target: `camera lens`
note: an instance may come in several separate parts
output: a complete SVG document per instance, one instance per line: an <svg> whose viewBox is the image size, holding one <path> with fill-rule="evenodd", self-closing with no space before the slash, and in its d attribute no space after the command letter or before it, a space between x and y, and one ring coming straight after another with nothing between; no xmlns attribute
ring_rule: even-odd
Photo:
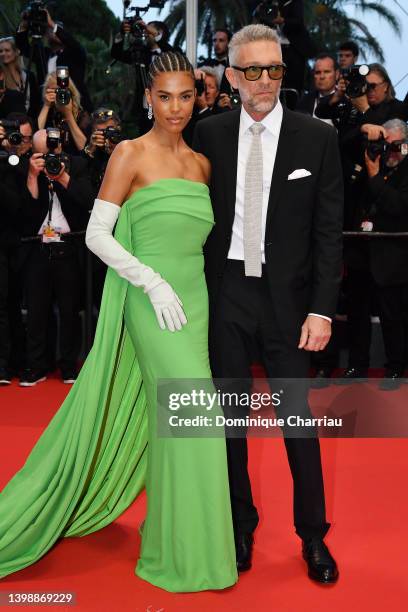
<svg viewBox="0 0 408 612"><path fill-rule="evenodd" d="M49 153L45 155L45 168L48 173L48 174L53 175L55 176L59 174L62 168L62 164L59 155Z"/></svg>
<svg viewBox="0 0 408 612"><path fill-rule="evenodd" d="M11 132L7 137L9 143L12 145L16 146L21 144L22 142L22 136L20 132Z"/></svg>

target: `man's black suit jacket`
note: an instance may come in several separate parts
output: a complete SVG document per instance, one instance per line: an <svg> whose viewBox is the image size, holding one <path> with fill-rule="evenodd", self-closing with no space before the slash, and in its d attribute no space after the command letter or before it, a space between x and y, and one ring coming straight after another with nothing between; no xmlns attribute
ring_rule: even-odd
<svg viewBox="0 0 408 612"><path fill-rule="evenodd" d="M92 207L96 189L92 185L88 173L88 166L86 160L79 157L71 156L69 168L70 181L67 190L58 183L55 183L55 191L60 201L62 211L72 231L78 231L85 230L89 219L89 212ZM42 172L38 177L39 187L39 199L34 199L28 194L22 217L22 236L36 236L47 214L49 203L48 182L45 176Z"/></svg>
<svg viewBox="0 0 408 612"><path fill-rule="evenodd" d="M334 317L342 268L342 235L343 185L336 133L333 128L313 118L284 109L270 192L266 224L265 243L266 270L271 294L271 301L281 330L293 341L298 338L300 326L309 312ZM231 240L235 208L237 163L240 111L236 110L197 123L193 148L206 156L212 164L212 174L210 188L215 220L215 225L205 245L206 275L210 301L210 317L214 316ZM296 169L309 170L310 176L288 181L288 176Z"/></svg>
<svg viewBox="0 0 408 612"><path fill-rule="evenodd" d="M389 237L379 238L364 237L349 239L346 244L345 259L350 268L370 270L374 279L379 286L390 286L408 283L408 237ZM405 159L385 182L382 175L377 175L367 180L367 189L364 209L371 211L370 217L373 222L375 231L388 232L408 232L408 158ZM362 208L356 213L354 229L358 230L365 214Z"/></svg>

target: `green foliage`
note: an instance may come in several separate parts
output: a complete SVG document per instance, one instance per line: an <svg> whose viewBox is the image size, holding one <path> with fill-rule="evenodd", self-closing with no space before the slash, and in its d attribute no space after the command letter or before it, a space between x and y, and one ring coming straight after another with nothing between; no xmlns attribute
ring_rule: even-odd
<svg viewBox="0 0 408 612"><path fill-rule="evenodd" d="M335 51L340 43L348 39L353 39L358 43L364 55L370 53L380 61L385 61L382 47L369 31L364 22L364 16L371 13L377 15L390 26L396 35L400 36L400 24L392 10L385 6L387 0L304 0L305 12L305 23L317 47L322 50ZM234 31L251 22L253 10L259 4L259 0L198 0L199 16L198 33L200 42L211 49L211 35L216 27L227 27ZM167 24L173 33L175 44L181 46L185 39L185 0L171 0L170 12L166 19ZM356 7L362 18L358 19L351 16L346 10L352 6Z"/></svg>
<svg viewBox="0 0 408 612"><path fill-rule="evenodd" d="M108 7L104 0L66 0L57 2L50 3L49 9L51 16L55 19L63 21L67 29L75 35L82 35L90 40L97 38L101 38L109 43L111 38L112 32L116 32L119 28L119 21ZM0 11L0 31L7 34L12 34L19 22L22 10L27 6L29 0L1 0Z"/></svg>

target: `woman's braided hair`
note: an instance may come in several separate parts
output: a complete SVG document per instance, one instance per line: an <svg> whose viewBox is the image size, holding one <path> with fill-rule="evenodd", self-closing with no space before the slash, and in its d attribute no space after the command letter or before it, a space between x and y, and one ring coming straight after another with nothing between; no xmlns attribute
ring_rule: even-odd
<svg viewBox="0 0 408 612"><path fill-rule="evenodd" d="M193 79L195 78L194 74L194 70L192 65L186 56L180 53L168 51L160 54L155 57L151 63L148 74L148 87L151 88L154 79L159 73L176 72L186 72L190 73Z"/></svg>

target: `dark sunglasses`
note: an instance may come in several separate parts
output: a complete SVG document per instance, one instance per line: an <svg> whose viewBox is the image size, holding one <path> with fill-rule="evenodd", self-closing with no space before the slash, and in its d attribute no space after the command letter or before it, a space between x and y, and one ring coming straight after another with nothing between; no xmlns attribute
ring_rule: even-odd
<svg viewBox="0 0 408 612"><path fill-rule="evenodd" d="M370 91L370 90L372 91L376 89L379 86L385 83L385 81L383 81L379 83L367 83L367 90Z"/></svg>
<svg viewBox="0 0 408 612"><path fill-rule="evenodd" d="M283 62L282 64L275 64L267 66L251 66L243 68L238 66L231 66L235 69L240 71L244 73L245 79L249 81L255 81L259 79L262 75L264 70L266 70L270 79L274 80L278 80L282 78L285 73L286 66Z"/></svg>
<svg viewBox="0 0 408 612"><path fill-rule="evenodd" d="M106 118L106 120L116 116L116 115L115 111L111 110L105 110L101 111L96 111L92 113L91 117L93 120L97 119Z"/></svg>

